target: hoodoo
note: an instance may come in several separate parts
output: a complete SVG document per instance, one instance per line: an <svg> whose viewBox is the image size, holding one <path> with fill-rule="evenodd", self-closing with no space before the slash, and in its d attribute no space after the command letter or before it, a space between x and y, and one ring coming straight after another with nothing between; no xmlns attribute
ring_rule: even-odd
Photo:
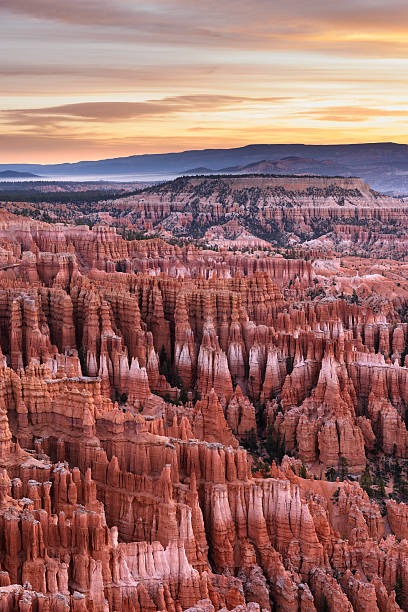
<svg viewBox="0 0 408 612"><path fill-rule="evenodd" d="M396 611L408 608L408 438L407 428L408 388L408 289L404 245L408 219L401 203L372 191L361 179L301 177L248 177L188 178L150 188L134 195L96 203L97 215L109 214L112 223L90 227L65 223L51 224L6 212L1 213L0 332L0 610L97 612L118 611L216 612L224 609L242 612ZM131 232L148 227L163 236L132 240ZM397 242L383 237L394 227L400 228ZM121 229L121 214L131 228ZM252 247L242 238L252 235Z"/></svg>

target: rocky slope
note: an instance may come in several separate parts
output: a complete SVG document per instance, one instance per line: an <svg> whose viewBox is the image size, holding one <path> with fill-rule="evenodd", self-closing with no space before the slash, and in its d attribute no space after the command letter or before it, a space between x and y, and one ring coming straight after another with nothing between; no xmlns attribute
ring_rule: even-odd
<svg viewBox="0 0 408 612"><path fill-rule="evenodd" d="M291 612L362 611L395 612L408 609L408 275L404 262L351 257L310 249L301 257L292 252L213 250L191 243L182 246L159 239L128 241L113 228L44 223L2 212L0 220L0 611L182 611ZM349 208L371 214L373 201L386 217L395 205L371 192L361 181L349 179ZM332 183L323 185L318 195L304 195L310 180L290 186L303 200L302 210L340 207ZM160 224L165 206L181 205L183 194L170 199L166 185L144 207ZM269 200L259 210L266 211L283 185L275 183ZM234 204L229 194L224 208Z"/></svg>

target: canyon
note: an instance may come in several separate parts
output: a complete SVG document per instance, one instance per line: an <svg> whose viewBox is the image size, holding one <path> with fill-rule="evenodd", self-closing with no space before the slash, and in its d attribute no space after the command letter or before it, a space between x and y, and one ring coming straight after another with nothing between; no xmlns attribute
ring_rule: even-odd
<svg viewBox="0 0 408 612"><path fill-rule="evenodd" d="M361 178L247 175L183 177L169 182L85 197L88 187L79 184L71 206L52 189L41 199L0 201L0 611L47 612L157 612L262 612L395 612L408 609L408 216L405 201L376 192Z"/></svg>

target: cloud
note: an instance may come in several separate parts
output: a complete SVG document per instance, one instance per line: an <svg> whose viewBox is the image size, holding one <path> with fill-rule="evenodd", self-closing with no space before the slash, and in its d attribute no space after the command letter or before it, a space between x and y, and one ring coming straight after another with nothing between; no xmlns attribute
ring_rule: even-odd
<svg viewBox="0 0 408 612"><path fill-rule="evenodd" d="M374 0L345 0L341 3L333 3L326 0L317 0L307 3L302 0L286 0L285 4L278 0L258 0L255 6L252 0L207 0L206 10L189 0L152 0L148 3L138 3L133 0L75 0L55 2L55 0L12 0L0 0L0 10L10 14L27 15L36 19L75 25L121 27L164 27L164 31L178 25L180 30L186 22L197 27L211 26L213 32L234 32L238 25L262 28L266 31L272 25L272 31L287 35L296 31L306 33L305 23L311 33L322 23L347 27L351 26L378 31L391 27L401 32L406 32L406 25L403 20L408 14L408 8L405 0L389 0L385 3Z"/></svg>
<svg viewBox="0 0 408 612"><path fill-rule="evenodd" d="M4 123L13 126L48 126L63 122L100 122L104 123L137 119L147 119L157 116L164 116L185 113L210 112L260 104L276 104L289 98L275 97L256 98L239 96L197 94L199 95L184 95L168 97L156 100L148 100L140 102L87 102L49 107L5 110L0 113L0 117Z"/></svg>
<svg viewBox="0 0 408 612"><path fill-rule="evenodd" d="M344 0L340 3L315 0L308 2L301 0L259 0L254 4L253 0L207 0L206 10L190 0L152 0L148 3L139 3L132 0L59 0L0 0L0 11L9 15L28 17L33 21L33 28L47 22L68 26L64 34L79 39L85 35L90 39L101 36L104 41L125 41L129 44L141 42L157 47L166 44L199 47L207 46L240 49L295 49L304 48L311 51L326 51L335 53L380 54L389 47L389 53L405 55L408 49L406 26L408 18L408 4L403 0L389 0L385 3L374 0Z"/></svg>
<svg viewBox="0 0 408 612"><path fill-rule="evenodd" d="M408 117L408 109L389 109L368 107L350 106L329 106L327 107L298 112L297 111L296 115L321 121L348 122L357 122L366 121L372 118Z"/></svg>
<svg viewBox="0 0 408 612"><path fill-rule="evenodd" d="M12 14L28 16L38 20L47 20L66 24L100 26L129 26L137 17L137 13L131 10L130 6L118 0L113 3L102 0L71 0L67 2L63 0L56 2L52 0L36 0L33 2L30 0L13 0L13 3L6 0L0 0L0 10Z"/></svg>
<svg viewBox="0 0 408 612"><path fill-rule="evenodd" d="M356 43L383 42L396 43L399 34L401 44L407 44L406 25L408 17L408 6L405 0L388 0L382 3L375 0L344 0L340 3L315 0L308 2L301 0L258 0L254 5L253 0L208 0L206 10L190 0L152 0L148 3L135 2L131 0L61 0L57 2L53 0L0 0L0 10L7 14L29 17L37 22L46 21L72 26L83 26L95 30L118 30L118 36L125 36L128 31L145 39L153 34L155 44L170 41L174 44L199 44L204 41L234 46L249 44L263 48L282 42L289 46L297 40L314 44L320 42L328 46L342 41L352 45Z"/></svg>

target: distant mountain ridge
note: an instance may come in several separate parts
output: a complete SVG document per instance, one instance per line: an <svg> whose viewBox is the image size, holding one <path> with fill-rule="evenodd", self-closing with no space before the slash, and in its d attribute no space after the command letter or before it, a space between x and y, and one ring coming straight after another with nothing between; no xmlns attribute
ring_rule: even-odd
<svg viewBox="0 0 408 612"><path fill-rule="evenodd" d="M330 160L317 160L310 158L303 158L295 156L288 156L276 161L264 160L241 166L235 166L223 168L218 170L207 168L194 168L182 174L210 174L219 173L224 174L228 173L237 174L251 174L255 173L266 174L308 174L328 176L330 174L349 176L352 171L346 165L337 163Z"/></svg>
<svg viewBox="0 0 408 612"><path fill-rule="evenodd" d="M40 178L40 176L29 172L18 171L12 170L2 170L4 171L0 171L0 179L8 179L8 178L12 179L33 178Z"/></svg>
<svg viewBox="0 0 408 612"><path fill-rule="evenodd" d="M253 164L271 164L272 173L286 172L322 174L327 175L340 174L346 176L357 175L369 182L375 190L408 194L408 145L393 143L363 143L359 144L331 145L277 144L255 144L237 148L194 150L174 153L137 155L102 160L48 165L34 164L0 164L0 170L8 170L37 173L50 177L95 177L141 175L160 175L166 178L191 172L225 172L227 168L244 168ZM250 167L247 172L255 172Z"/></svg>

